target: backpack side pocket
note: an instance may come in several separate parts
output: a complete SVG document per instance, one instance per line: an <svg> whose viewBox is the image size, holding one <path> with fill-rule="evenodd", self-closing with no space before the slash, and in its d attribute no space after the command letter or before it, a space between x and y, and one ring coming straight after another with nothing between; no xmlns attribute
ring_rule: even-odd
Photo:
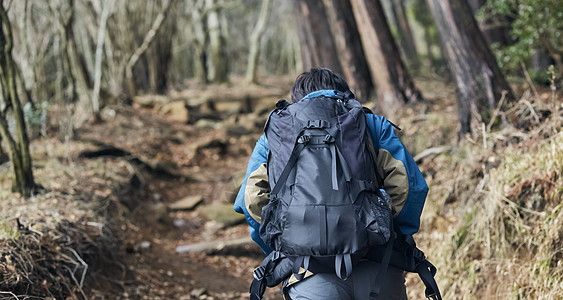
<svg viewBox="0 0 563 300"><path fill-rule="evenodd" d="M384 193L384 199L371 192L364 192L359 196L363 198L358 214L359 220L365 225L365 229L368 235L368 242L370 246L386 244L389 239L391 234L391 210L389 204L389 196Z"/></svg>
<svg viewBox="0 0 563 300"><path fill-rule="evenodd" d="M265 243L273 249L277 249L277 238L282 232L281 228L282 212L280 208L281 202L278 198L275 198L270 200L270 201L267 205L263 207L261 215L261 223L259 231L260 236Z"/></svg>

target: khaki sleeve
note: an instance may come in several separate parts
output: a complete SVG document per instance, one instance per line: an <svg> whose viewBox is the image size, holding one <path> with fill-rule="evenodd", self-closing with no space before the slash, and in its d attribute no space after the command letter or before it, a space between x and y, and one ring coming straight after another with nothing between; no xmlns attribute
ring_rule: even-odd
<svg viewBox="0 0 563 300"><path fill-rule="evenodd" d="M401 161L394 158L388 150L380 148L376 160L378 176L383 179L383 187L389 195L391 199L394 216L395 217L400 213L406 201L409 190L409 184L407 172L405 166Z"/></svg>
<svg viewBox="0 0 563 300"><path fill-rule="evenodd" d="M261 216L262 208L269 202L270 198L270 192L267 174L266 164L262 164L253 172L249 176L247 180L247 184L244 193L245 205L247 210L253 219L260 223L261 221Z"/></svg>

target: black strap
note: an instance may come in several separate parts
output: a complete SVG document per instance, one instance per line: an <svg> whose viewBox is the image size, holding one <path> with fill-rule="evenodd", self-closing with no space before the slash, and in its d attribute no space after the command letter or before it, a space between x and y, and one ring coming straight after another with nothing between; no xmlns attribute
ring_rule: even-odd
<svg viewBox="0 0 563 300"><path fill-rule="evenodd" d="M381 291L383 278L387 275L387 272L390 261L394 243L395 237L395 233L393 229L393 220L391 215L390 230L390 238L388 242L379 268L378 273L374 278L374 282L372 286L372 289L369 296L377 299Z"/></svg>
<svg viewBox="0 0 563 300"><path fill-rule="evenodd" d="M341 254L336 256L335 259L335 268L336 274L340 279L345 280L351 276L353 267L352 266L352 261L351 256L348 252L347 254ZM345 275L342 274L342 267L344 267L345 271Z"/></svg>
<svg viewBox="0 0 563 300"><path fill-rule="evenodd" d="M277 197L277 194L285 183L292 169L297 161L298 157L300 153L304 148L309 139L300 139L305 136L299 138L301 142L298 142L294 148L285 167L277 181L271 193L272 198Z"/></svg>
<svg viewBox="0 0 563 300"><path fill-rule="evenodd" d="M415 272L418 273L426 288L425 290L425 294L428 299L438 300L442 300L439 290L438 286L434 278L436 271L435 266L431 264L428 260L424 259L424 260L418 262Z"/></svg>

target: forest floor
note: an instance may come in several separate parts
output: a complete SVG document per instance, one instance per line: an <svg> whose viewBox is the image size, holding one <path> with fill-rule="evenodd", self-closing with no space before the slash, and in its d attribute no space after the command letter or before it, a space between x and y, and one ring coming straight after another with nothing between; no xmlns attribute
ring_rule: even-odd
<svg viewBox="0 0 563 300"><path fill-rule="evenodd" d="M220 108L210 107L204 100L198 107L186 106L191 120L179 121L176 115L158 113L161 109L152 104L115 105L106 107L102 113L102 122L86 122L76 129L72 140L62 141L53 133L34 140L32 146L36 180L46 189L27 201L7 192L9 180L0 180L0 251L0 299L247 299L253 269L259 265L263 257L261 250L249 241L199 252L176 252L179 246L218 241L229 241L248 237L248 227L241 218L233 214L231 208L255 142L260 135L267 113L278 97L287 97L288 83L276 95L265 93L262 98L246 101L245 92L224 86L207 88L222 97L234 96L237 100ZM489 154L479 154L476 163L462 169L440 159L441 153L452 154L457 141L456 131L457 120L453 89L435 81L424 81L419 84L428 101L406 108L398 125L403 128L401 138L414 156L428 149L444 146L449 149L420 158L420 166L434 191L429 197L429 209L425 209L419 243L422 249L437 248L431 241L440 241L450 245L451 229L462 222L450 203L464 203L460 191L451 191L447 178L480 172ZM407 275L409 299L424 299L423 287L415 276ZM200 204L179 209L175 206L179 200L186 199ZM265 299L281 299L278 288L268 289ZM0 178L9 178L8 168L0 166ZM269 87L252 87L251 94L258 94ZM478 184L482 175L471 176L471 183ZM178 99L184 95L180 92L170 97ZM538 110L540 122L547 118ZM448 270L443 270L438 274L447 275Z"/></svg>

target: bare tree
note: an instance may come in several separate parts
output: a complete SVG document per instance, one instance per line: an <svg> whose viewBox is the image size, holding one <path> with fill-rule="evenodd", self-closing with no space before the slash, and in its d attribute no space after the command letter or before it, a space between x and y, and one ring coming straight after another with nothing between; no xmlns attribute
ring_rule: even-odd
<svg viewBox="0 0 563 300"><path fill-rule="evenodd" d="M396 24L400 39L399 39L401 47L405 55L405 59L411 66L418 67L418 57L417 50L412 31L408 21L404 1L402 0L393 0L392 2L391 9L395 23Z"/></svg>
<svg viewBox="0 0 563 300"><path fill-rule="evenodd" d="M0 3L0 87L3 104L3 108L0 104L0 134L1 138L7 146L8 155L12 163L13 177L13 190L20 193L26 197L30 195L36 187L33 176L31 155L29 149L29 142L22 107L18 96L16 82L16 66L12 56L13 42L11 26L8 16L1 0ZM7 112L10 108L13 112L16 126L15 131L16 136L15 140L10 133L7 120Z"/></svg>
<svg viewBox="0 0 563 300"><path fill-rule="evenodd" d="M376 88L377 98L383 112L390 114L395 114L398 109L406 103L420 100L422 98L420 93L416 88L400 56L398 49L390 31L383 9L379 0L351 0L352 6L360 34L365 53Z"/></svg>
<svg viewBox="0 0 563 300"><path fill-rule="evenodd" d="M369 69L361 42L360 36L352 10L351 4L349 0L324 0L326 10L334 37L335 42L342 68L343 74L346 78L351 88L359 99L368 99L374 87Z"/></svg>
<svg viewBox="0 0 563 300"><path fill-rule="evenodd" d="M209 52L210 54L208 63L210 63L209 74L211 81L217 83L221 83L228 82L229 78L228 69L228 65L226 51L225 35L226 29L222 21L223 8L218 2L217 0L205 0L205 7L208 13L207 16L207 28L209 36Z"/></svg>
<svg viewBox="0 0 563 300"><path fill-rule="evenodd" d="M105 40L104 38L106 30L107 19L111 9L110 5L113 4L107 0L102 2L102 12L100 18L98 32L96 51L95 58L94 86L92 98L92 103L94 118L99 119L100 117L99 112L100 108L99 103L99 96L101 84L102 70L102 63L103 45Z"/></svg>
<svg viewBox="0 0 563 300"><path fill-rule="evenodd" d="M138 61L142 54L144 54L155 38L162 26L163 22L170 10L171 4L176 0L168 0L162 9L159 13L154 20L150 29L147 33L142 43L134 52L130 57L125 67L125 72L129 95L134 96L137 92L137 90L133 76L133 68Z"/></svg>
<svg viewBox="0 0 563 300"><path fill-rule="evenodd" d="M507 100L514 99L512 92L486 42L473 16L472 11L465 0L427 0L436 25L441 37L441 42L445 50L446 59L457 84L457 93L458 113L462 134L477 132L482 122L488 123L492 112L495 108L503 93L507 93Z"/></svg>
<svg viewBox="0 0 563 300"><path fill-rule="evenodd" d="M297 24L301 50L301 55L303 62L303 68L306 70L312 67L326 67L337 73L342 74L342 70L336 47L322 0L294 0Z"/></svg>
<svg viewBox="0 0 563 300"><path fill-rule="evenodd" d="M256 83L256 78L258 62L260 51L260 45L264 32L266 28L266 23L268 19L269 15L270 7L271 0L262 0L261 8L257 23L251 35L250 40L250 46L248 62L246 76L245 80L247 84L252 84Z"/></svg>

